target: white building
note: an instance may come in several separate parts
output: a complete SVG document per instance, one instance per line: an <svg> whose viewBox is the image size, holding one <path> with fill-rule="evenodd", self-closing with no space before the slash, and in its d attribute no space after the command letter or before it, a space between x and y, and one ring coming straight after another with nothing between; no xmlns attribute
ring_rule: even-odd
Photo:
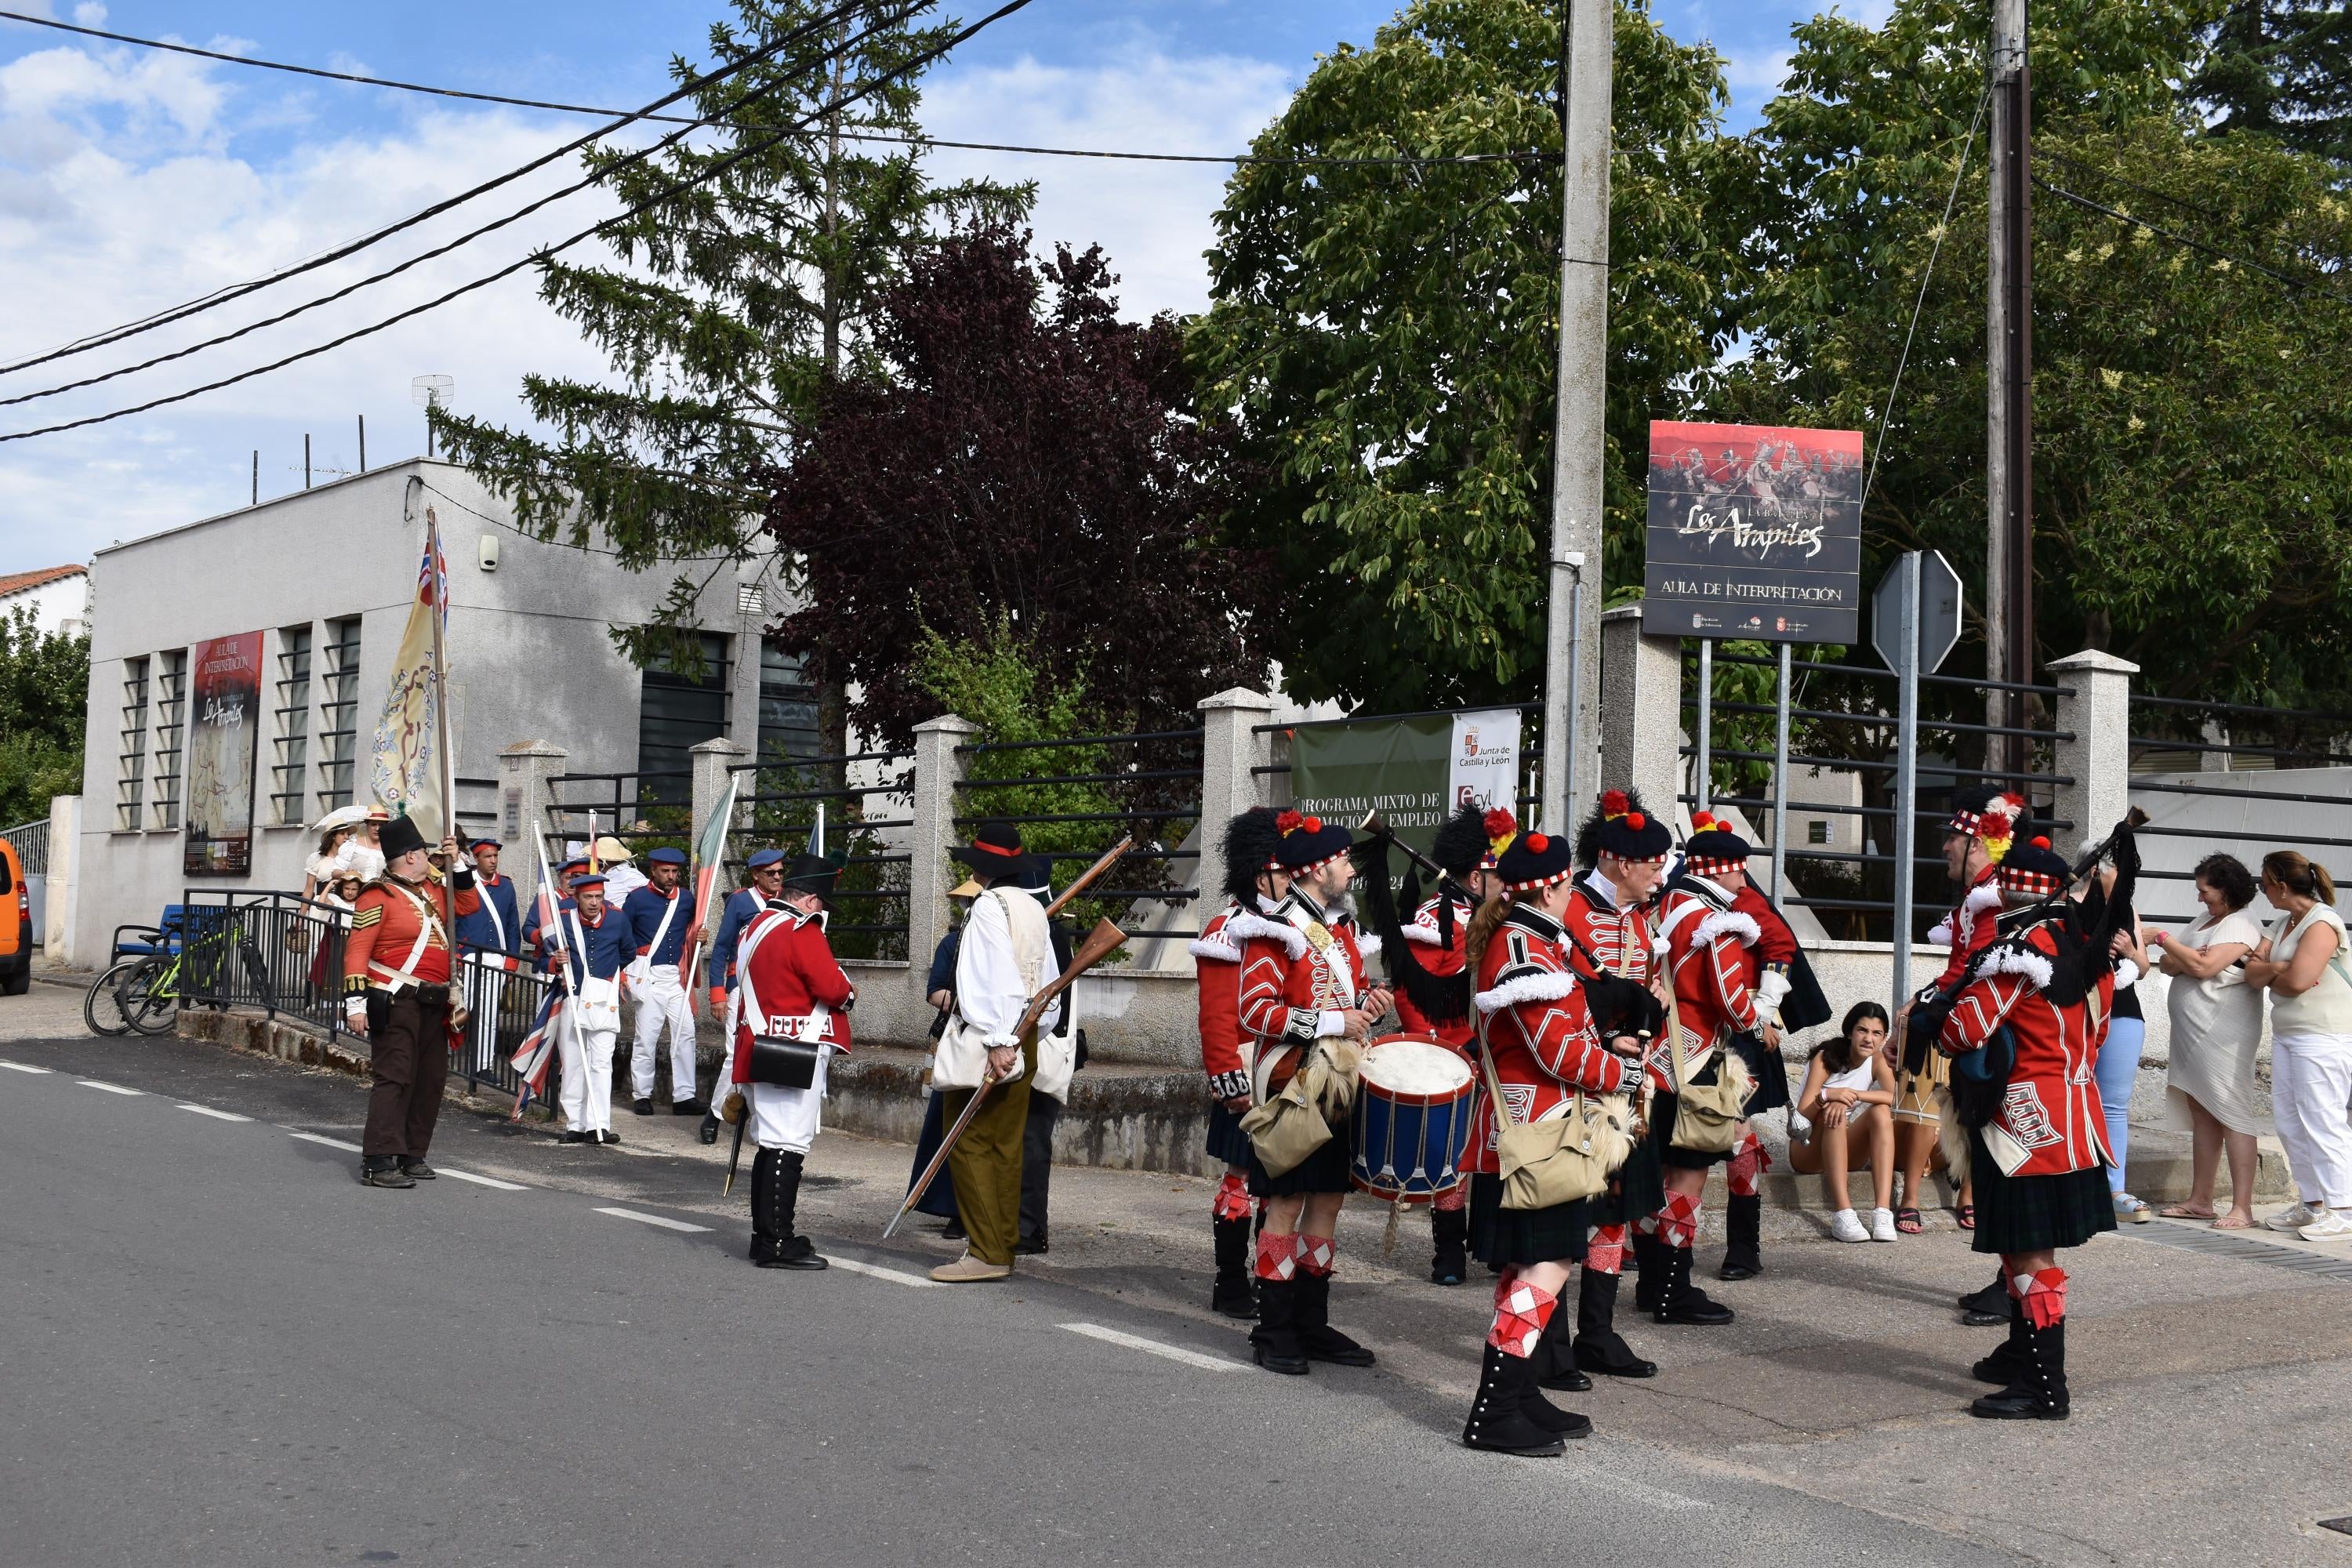
<svg viewBox="0 0 2352 1568"><path fill-rule="evenodd" d="M74 637L90 630L91 576L88 566L69 564L0 575L0 621L11 618L19 609L30 609L39 631Z"/></svg>
<svg viewBox="0 0 2352 1568"><path fill-rule="evenodd" d="M761 646L760 628L783 609L763 561L720 567L700 595L704 668L698 677L641 670L614 647L608 626L647 623L668 589L671 572L628 573L609 559L518 533L507 508L455 465L418 458L111 547L96 555L88 739L71 924L75 963L100 963L116 924L152 921L187 889L299 889L309 845L302 828L331 808L368 800L371 739L418 579L425 505L435 508L452 583L447 636L459 830L499 829L498 752L521 740L564 748L572 772L668 774L646 785L684 803L688 747L722 734L752 752L814 752L816 707L794 664ZM184 784L192 657L207 639L259 638L257 730L251 737L249 869L239 875L189 874L204 863L202 823L193 839L183 802L244 794L243 771Z"/></svg>

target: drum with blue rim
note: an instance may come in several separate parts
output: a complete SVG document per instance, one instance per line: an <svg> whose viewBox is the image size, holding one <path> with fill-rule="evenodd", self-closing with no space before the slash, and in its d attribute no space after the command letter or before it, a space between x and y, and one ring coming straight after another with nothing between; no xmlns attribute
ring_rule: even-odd
<svg viewBox="0 0 2352 1568"><path fill-rule="evenodd" d="M1468 1136L1475 1077L1465 1058L1427 1034L1395 1034L1374 1040L1361 1052L1359 1092L1354 1120L1350 1182L1356 1189L1392 1203L1426 1204L1461 1181L1456 1163Z"/></svg>

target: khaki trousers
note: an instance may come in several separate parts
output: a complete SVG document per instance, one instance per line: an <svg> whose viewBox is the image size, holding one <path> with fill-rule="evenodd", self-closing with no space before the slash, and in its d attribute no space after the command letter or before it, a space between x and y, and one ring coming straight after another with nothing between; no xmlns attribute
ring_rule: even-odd
<svg viewBox="0 0 2352 1568"><path fill-rule="evenodd" d="M949 1166L971 1255L987 1263L1009 1267L1013 1261L1021 1195L1024 1134L1036 1064L1034 1032L1024 1038L1021 1050L1024 1071L1019 1079L994 1087L950 1152ZM947 1090L940 1095L943 1124L952 1126L977 1090Z"/></svg>

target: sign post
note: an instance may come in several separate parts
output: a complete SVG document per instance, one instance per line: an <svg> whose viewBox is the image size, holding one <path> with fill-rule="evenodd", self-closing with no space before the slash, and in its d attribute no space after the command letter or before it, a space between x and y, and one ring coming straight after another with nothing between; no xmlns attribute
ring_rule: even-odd
<svg viewBox="0 0 2352 1568"><path fill-rule="evenodd" d="M1937 668L1958 641L1961 609L1960 583L1957 574L1937 552L1912 552L1900 556L1882 580L1873 595L1873 647L1898 677L1897 750L1895 784L1893 991L1898 1008L1909 996L1917 811L1916 803L1917 736L1921 677Z"/></svg>

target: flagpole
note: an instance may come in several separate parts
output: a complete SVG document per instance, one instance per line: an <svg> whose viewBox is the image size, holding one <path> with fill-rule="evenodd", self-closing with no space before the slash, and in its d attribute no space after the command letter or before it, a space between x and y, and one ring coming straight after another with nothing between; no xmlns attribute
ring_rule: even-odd
<svg viewBox="0 0 2352 1568"><path fill-rule="evenodd" d="M717 889L717 874L723 863L726 843L731 829L732 810L739 782L736 775L730 773L726 796L720 806L715 852L708 865L697 867L691 895L696 898L701 939L688 956L685 984L690 1008L700 999L697 983L706 945L715 943L716 933L711 900Z"/></svg>
<svg viewBox="0 0 2352 1568"><path fill-rule="evenodd" d="M443 838L455 840L456 801L452 749L455 740L448 718L447 677L444 634L447 605L447 574L438 539L436 512L429 504L425 514L427 526L426 555L434 588L431 621L436 716L443 794ZM452 978L461 980L463 954L454 907L454 889L457 868L454 858L442 887L444 915L450 940Z"/></svg>

